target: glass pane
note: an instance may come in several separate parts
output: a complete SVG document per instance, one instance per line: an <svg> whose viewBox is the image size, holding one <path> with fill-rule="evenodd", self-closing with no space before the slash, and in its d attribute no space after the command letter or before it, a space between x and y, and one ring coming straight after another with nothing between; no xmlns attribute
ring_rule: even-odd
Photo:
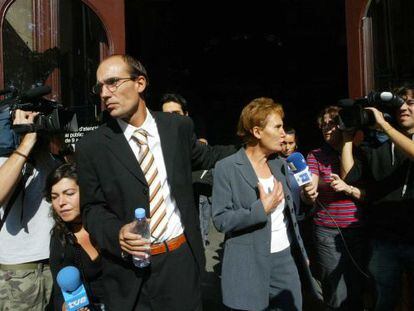
<svg viewBox="0 0 414 311"><path fill-rule="evenodd" d="M37 67L33 65L34 47L34 32L32 0L16 0L7 12L6 17L4 21L3 28L4 71L5 85L9 86L13 85L19 89L28 89L33 84L37 82L36 76L38 76Z"/></svg>
<svg viewBox="0 0 414 311"><path fill-rule="evenodd" d="M53 99L77 112L79 126L96 124L100 114L100 106L99 99L90 92L91 88L95 83L96 70L100 60L100 53L108 45L105 31L99 19L93 11L80 0L53 0L47 1L15 0L6 13L3 30L4 83L6 87L12 85L22 92L26 91L35 85L44 84L54 86L56 95ZM36 24L37 20L42 21L42 26ZM41 16L35 16L34 12L40 12Z"/></svg>
<svg viewBox="0 0 414 311"><path fill-rule="evenodd" d="M402 0L398 1L390 0L376 0L371 5L368 14L372 19L373 41L374 69L375 89L387 89L403 82L414 80L414 28L411 21L414 14L414 1L410 0Z"/></svg>
<svg viewBox="0 0 414 311"><path fill-rule="evenodd" d="M95 13L80 1L66 0L60 0L59 5L59 19L60 23L59 46L61 53L61 83L62 99L63 103L69 103L77 112L79 125L87 125L94 122L100 111L100 104L97 96L93 95L91 91L92 86L96 83L96 72L100 59L100 49L102 44L107 45L107 40L105 32L101 23Z"/></svg>

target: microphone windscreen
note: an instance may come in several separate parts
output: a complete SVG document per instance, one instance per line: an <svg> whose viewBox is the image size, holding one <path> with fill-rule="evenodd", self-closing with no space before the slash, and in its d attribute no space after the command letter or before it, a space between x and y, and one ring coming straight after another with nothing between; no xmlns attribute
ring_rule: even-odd
<svg viewBox="0 0 414 311"><path fill-rule="evenodd" d="M60 288L64 291L68 292L72 292L78 288L81 284L81 279L79 270L76 267L72 266L67 266L63 268L62 268L57 275L57 282Z"/></svg>
<svg viewBox="0 0 414 311"><path fill-rule="evenodd" d="M343 108L348 107L352 107L354 105L355 101L352 99L347 98L345 99L340 99L337 104L338 104L338 106Z"/></svg>
<svg viewBox="0 0 414 311"><path fill-rule="evenodd" d="M0 95L3 95L14 92L15 88L13 87L6 87L5 89L1 90L0 91Z"/></svg>
<svg viewBox="0 0 414 311"><path fill-rule="evenodd" d="M51 91L51 90L50 86L43 85L45 86L40 86L29 90L23 94L22 94L21 98L25 100L36 98L49 94Z"/></svg>
<svg viewBox="0 0 414 311"><path fill-rule="evenodd" d="M393 99L394 95L390 92L381 92L380 95L380 99L384 101L389 101Z"/></svg>
<svg viewBox="0 0 414 311"><path fill-rule="evenodd" d="M303 156L300 152L295 152L288 156L286 160L289 166L289 167L292 171L294 173L301 171L302 171L307 168L307 164L304 157Z"/></svg>

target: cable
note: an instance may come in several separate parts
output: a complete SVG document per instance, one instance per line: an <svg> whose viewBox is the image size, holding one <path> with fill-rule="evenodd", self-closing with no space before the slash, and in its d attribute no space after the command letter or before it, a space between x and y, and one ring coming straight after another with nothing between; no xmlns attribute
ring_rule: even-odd
<svg viewBox="0 0 414 311"><path fill-rule="evenodd" d="M317 199L315 202L316 204L324 210L331 219L335 225L340 235L344 245L346 251L355 267L356 267L358 271L368 279L372 278L366 273L362 270L362 269L357 263L353 257L349 249L341 230L339 226L331 215L322 203Z"/></svg>

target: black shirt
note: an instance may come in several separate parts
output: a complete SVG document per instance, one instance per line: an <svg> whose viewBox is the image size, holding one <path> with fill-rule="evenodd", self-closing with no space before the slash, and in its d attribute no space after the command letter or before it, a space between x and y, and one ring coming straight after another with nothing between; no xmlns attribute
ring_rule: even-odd
<svg viewBox="0 0 414 311"><path fill-rule="evenodd" d="M377 146L365 146L361 147L361 156L349 173L346 179L346 183L354 183L357 181L363 181L361 188L366 188L366 204L364 212L365 220L368 227L368 232L372 237L376 238L402 241L410 243L414 243L414 231L412 227L414 220L414 163L388 140Z"/></svg>
<svg viewBox="0 0 414 311"><path fill-rule="evenodd" d="M83 284L86 289L89 301L93 303L103 303L104 293L103 295L102 276L102 265L101 256L92 261L88 254L83 249L79 244L75 244L68 242L64 247L57 237L56 235L52 235L50 245L50 266L53 278L53 297L54 309L61 311L64 300L61 290L56 280L57 275L61 269L67 266L73 266L77 267L83 276L82 278Z"/></svg>

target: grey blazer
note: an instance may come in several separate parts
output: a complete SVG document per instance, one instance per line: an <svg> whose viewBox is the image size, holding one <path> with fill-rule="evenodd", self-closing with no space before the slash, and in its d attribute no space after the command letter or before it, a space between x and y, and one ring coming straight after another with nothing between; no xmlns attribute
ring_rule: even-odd
<svg viewBox="0 0 414 311"><path fill-rule="evenodd" d="M258 179L251 164L246 155L245 149L241 148L238 152L218 162L215 169L213 188L213 221L218 230L225 233L225 241L221 280L223 299L224 304L234 309L261 310L267 307L269 303L270 267L271 217L265 213L258 195ZM272 173L283 186L286 204L285 213L289 223L288 229L291 239L291 246L300 275L305 277L307 282L313 285L312 277L307 263L308 259L300 234L294 210L294 205L292 195L286 180L287 167L284 160L275 157L268 162Z"/></svg>

